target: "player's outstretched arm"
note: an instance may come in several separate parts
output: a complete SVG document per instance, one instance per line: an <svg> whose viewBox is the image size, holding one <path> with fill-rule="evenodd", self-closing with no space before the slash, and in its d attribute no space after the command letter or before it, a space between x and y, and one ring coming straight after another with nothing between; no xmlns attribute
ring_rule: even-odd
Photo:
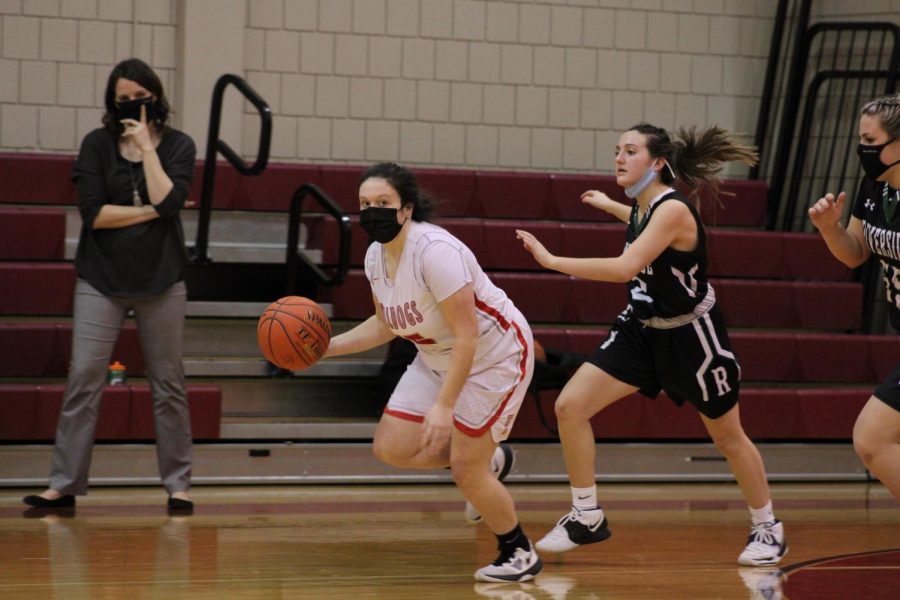
<svg viewBox="0 0 900 600"><path fill-rule="evenodd" d="M631 212L631 208L621 203L614 200L602 192L595 190L588 190L581 195L581 201L584 203L606 212L610 214L622 222L627 223Z"/></svg>
<svg viewBox="0 0 900 600"><path fill-rule="evenodd" d="M376 301L376 314L346 332L332 338L323 358L339 356L362 352L389 342L395 335L383 321L380 307Z"/></svg>
<svg viewBox="0 0 900 600"><path fill-rule="evenodd" d="M559 257L550 253L532 233L522 230L516 230L517 237L540 264L546 268L570 275L586 279L621 283L630 281L645 267L653 262L666 248L675 243L684 244L696 243L697 227L693 217L686 205L679 202L665 202L658 208L644 231L620 256L605 258L585 258Z"/></svg>
<svg viewBox="0 0 900 600"><path fill-rule="evenodd" d="M820 232L830 251L835 257L850 268L854 268L860 265L868 259L870 252L864 242L862 223L857 217L851 217L848 227L844 228L840 222L846 200L846 193L842 192L836 197L830 193L819 199L809 208L808 213L811 221Z"/></svg>

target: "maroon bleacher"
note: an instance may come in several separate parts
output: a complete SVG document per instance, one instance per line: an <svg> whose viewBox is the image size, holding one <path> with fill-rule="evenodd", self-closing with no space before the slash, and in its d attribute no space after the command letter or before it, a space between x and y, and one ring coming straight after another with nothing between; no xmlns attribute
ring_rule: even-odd
<svg viewBox="0 0 900 600"><path fill-rule="evenodd" d="M730 332L729 338L742 370L742 380L746 382L791 383L868 383L872 385L881 380L896 366L896 359L900 354L900 338L888 335L862 335L753 331ZM567 328L559 326L538 326L533 328L534 338L548 349L589 354L605 339L607 328Z"/></svg>
<svg viewBox="0 0 900 600"><path fill-rule="evenodd" d="M71 263L23 262L0 263L0 304L0 315L71 315L76 276L74 267Z"/></svg>
<svg viewBox="0 0 900 600"><path fill-rule="evenodd" d="M0 440L32 440L49 441L54 439L64 391L64 385L0 384ZM149 387L145 385L128 385L124 386L108 386L104 388L95 435L96 439L109 440L146 440L155 438L152 403ZM187 390L191 416L192 434L195 439L217 439L220 434L221 410L221 390L215 385L189 385Z"/></svg>
<svg viewBox="0 0 900 600"><path fill-rule="evenodd" d="M0 377L65 377L67 373L71 354L72 330L72 323L31 323L18 321L10 323L0 323ZM136 326L129 323L123 327L113 351L112 359L125 364L129 374L135 376L144 376L144 362Z"/></svg>
<svg viewBox="0 0 900 600"><path fill-rule="evenodd" d="M59 208L7 207L0 207L0 260L60 260L64 258L66 218L65 211Z"/></svg>
<svg viewBox="0 0 900 600"><path fill-rule="evenodd" d="M895 368L900 345L896 336L846 335L860 328L862 291L849 270L832 257L818 234L763 232L767 188L762 181L726 181L721 203L704 197L702 213L708 226L709 268L743 373L741 412L748 433L757 439L848 440L855 416L876 383ZM515 228L532 230L555 253L572 256L616 256L624 246L624 225L579 200L583 190L599 189L622 203L627 200L610 176L425 168L416 170L420 183L438 197L437 222L462 239L475 253L483 267L534 324L536 336L547 348L591 352L627 301L625 285L580 280L541 270L514 237ZM77 203L70 177L73 156L0 154L0 307L0 346L0 439L52 439L63 388L61 384L39 385L17 379L65 377L71 344L71 324L40 321L44 316L71 316L75 274L71 262L64 262L65 212L58 207ZM260 177L240 178L231 166L218 165L214 206L218 210L287 211L293 193L300 184L316 183L350 214L354 229L350 276L343 287L326 291L320 301L332 301L335 319L362 319L372 314L371 292L360 269L367 241L358 224L358 183L365 166L271 164ZM636 396L618 402L593 419L597 436L609 439L706 439L702 424L692 407L676 408L663 397L653 401ZM97 434L99 439L147 439L152 437L152 409L147 386L107 387ZM221 411L221 393L213 386L189 386L195 438L217 438ZM324 264L336 262L337 230L313 202L305 203L308 247L322 249ZM114 357L127 364L130 375L141 376L144 367L135 328L128 325L121 335ZM512 436L537 440L552 437L538 422L533 401L526 400ZM191 198L199 201L203 164L198 162ZM555 393L543 392L544 413L552 420Z"/></svg>
<svg viewBox="0 0 900 600"><path fill-rule="evenodd" d="M466 243L486 270L536 270L541 269L515 237L515 229L524 229L536 235L547 248L558 255L580 257L616 257L624 250L625 224L503 219L482 219L450 217L436 219L436 223ZM736 229L713 228L708 230L709 260L708 274L713 277L738 277L748 279L785 279L819 281L851 281L852 271L833 258L819 234L771 232ZM332 218L308 217L304 221L309 233L307 247L322 250L323 264L335 264L337 260L338 232ZM352 239L351 266L361 266L368 243L367 236L358 225L358 216L351 215Z"/></svg>
<svg viewBox="0 0 900 600"><path fill-rule="evenodd" d="M841 389L786 389L742 388L739 406L743 425L749 437L758 440L783 441L846 441L852 437L853 424L862 407L871 395L871 387ZM690 403L677 408L663 393L653 400L636 394L618 401L594 417L591 421L596 438L604 441L625 440L705 440L709 437L695 408ZM524 400L510 436L515 439L545 439L553 435L541 422L535 398L529 397ZM539 396L544 417L550 427L555 429L557 424L553 408L558 391L544 391Z"/></svg>
<svg viewBox="0 0 900 600"><path fill-rule="evenodd" d="M712 279L727 325L739 327L804 328L838 331L850 331L858 328L861 320L862 284L847 282L803 282L787 280ZM626 306L627 296L625 285L578 279L555 272L490 272L491 279L506 292L528 319L536 323L611 323ZM372 314L371 298L363 270L351 269L344 285L328 292L327 299L334 303L334 318L351 319L364 318ZM820 302L823 297L829 298L827 303Z"/></svg>
<svg viewBox="0 0 900 600"><path fill-rule="evenodd" d="M621 201L626 200L611 175L563 175L518 171L494 171L422 169L418 172L423 186L432 189L441 201L438 213L447 216L530 219L546 218L579 221L586 219L608 222L609 216L584 206L579 195L588 189L599 189ZM366 166L289 164L273 163L258 177L240 177L231 165L218 164L213 205L216 209L286 211L292 195L301 184L312 183L318 185L340 206L348 212L358 212L358 182ZM74 156L19 153L0 153L0 180L5 183L0 189L0 204L19 204L72 205L77 202L75 188L69 179L74 161ZM722 183L722 203L704 198L703 218L711 225L758 227L763 226L766 203L766 184L759 181L728 180ZM190 198L200 200L203 162L198 160Z"/></svg>

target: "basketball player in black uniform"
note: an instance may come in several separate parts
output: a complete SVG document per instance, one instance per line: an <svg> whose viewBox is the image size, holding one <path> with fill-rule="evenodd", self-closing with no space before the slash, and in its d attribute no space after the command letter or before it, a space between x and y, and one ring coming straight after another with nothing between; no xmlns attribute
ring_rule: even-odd
<svg viewBox="0 0 900 600"><path fill-rule="evenodd" d="M862 109L859 124L859 144L857 150L865 175L861 182L848 226L840 224L847 195L842 191L836 199L831 193L815 202L809 210L810 219L820 232L833 255L851 268L861 265L872 255L877 256L882 265L891 323L895 331L900 331L900 212L897 208L900 203L900 94L869 101ZM857 418L853 433L854 448L867 468L876 475L894 496L900 501L900 361L897 366L874 392Z"/></svg>
<svg viewBox="0 0 900 600"><path fill-rule="evenodd" d="M776 565L787 552L782 523L774 517L763 461L741 426L738 407L740 368L730 346L712 286L706 281L706 238L699 214L692 201L672 188L677 175L692 191L704 183L717 190L717 174L723 162L734 160L755 164L756 150L739 144L721 128L681 130L675 139L665 130L642 122L623 133L615 150L616 181L635 202L630 208L593 189L583 194L581 200L612 214L628 225L625 248L621 256L608 258L566 258L552 255L532 234L519 230L516 235L542 266L581 278L628 283L630 300L605 339L563 389L555 407L572 493L572 510L535 546L544 552L563 552L581 545L605 540L611 535L596 496L594 435L589 419L618 400L637 391L652 398L663 389L678 406L687 401L695 405L715 444L727 459L751 510L752 528L749 541L737 561L746 566Z"/></svg>

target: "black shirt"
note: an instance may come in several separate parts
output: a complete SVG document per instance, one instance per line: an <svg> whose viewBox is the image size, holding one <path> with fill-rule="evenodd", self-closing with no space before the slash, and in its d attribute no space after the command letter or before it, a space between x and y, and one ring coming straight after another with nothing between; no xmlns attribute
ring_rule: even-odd
<svg viewBox="0 0 900 600"><path fill-rule="evenodd" d="M626 234L626 248L637 239L659 206L666 201L682 202L689 208L697 225L697 247L690 251L680 251L668 247L629 282L629 304L633 315L639 319L648 319L652 317L670 318L691 313L706 296L708 289L706 276L707 260L705 232L698 213L683 194L673 190L663 195L650 206L641 223L637 223L637 201L633 206Z"/></svg>
<svg viewBox="0 0 900 600"><path fill-rule="evenodd" d="M141 163L132 163L119 154L116 136L104 129L95 129L84 138L71 177L78 187L79 207L83 222L75 262L78 276L107 296L128 297L152 296L163 292L182 278L182 270L187 261L180 211L187 197L193 177L196 149L192 139L181 131L166 129L156 151L166 175L173 182L173 188L161 203L155 206L159 218L126 227L94 229L92 224L104 204L133 206L133 192L136 185L143 203L150 204Z"/></svg>
<svg viewBox="0 0 900 600"><path fill-rule="evenodd" d="M900 330L900 207L900 191L891 189L887 183L874 181L868 177L864 177L860 184L852 215L862 220L864 237L867 248L880 260L882 267L891 323L895 329Z"/></svg>

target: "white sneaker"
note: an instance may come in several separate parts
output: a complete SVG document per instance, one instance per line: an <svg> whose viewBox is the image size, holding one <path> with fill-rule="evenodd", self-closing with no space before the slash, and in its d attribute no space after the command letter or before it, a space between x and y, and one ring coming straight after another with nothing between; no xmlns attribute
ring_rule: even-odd
<svg viewBox="0 0 900 600"><path fill-rule="evenodd" d="M581 545L604 541L612 536L601 508L581 511L573 507L571 512L561 518L553 529L536 544L536 548L541 552L562 553Z"/></svg>
<svg viewBox="0 0 900 600"><path fill-rule="evenodd" d="M763 523L752 527L747 545L738 558L738 563L747 566L774 566L787 554L789 549L785 539L782 523L777 519L772 522Z"/></svg>
<svg viewBox="0 0 900 600"><path fill-rule="evenodd" d="M749 600L782 600L783 596L783 585L782 581L784 574L778 568L740 568L739 573L746 587L750 593Z"/></svg>
<svg viewBox="0 0 900 600"><path fill-rule="evenodd" d="M515 457L512 448L505 444L500 444L495 450L490 463L490 469L492 473L498 480L503 481L512 469L515 461ZM466 522L472 524L480 522L482 518L480 512L467 500L464 511L464 517Z"/></svg>
<svg viewBox="0 0 900 600"><path fill-rule="evenodd" d="M533 546L529 540L529 549L518 548L510 555L501 554L494 562L476 571L474 576L477 581L494 582L519 582L531 580L541 571L543 565Z"/></svg>

